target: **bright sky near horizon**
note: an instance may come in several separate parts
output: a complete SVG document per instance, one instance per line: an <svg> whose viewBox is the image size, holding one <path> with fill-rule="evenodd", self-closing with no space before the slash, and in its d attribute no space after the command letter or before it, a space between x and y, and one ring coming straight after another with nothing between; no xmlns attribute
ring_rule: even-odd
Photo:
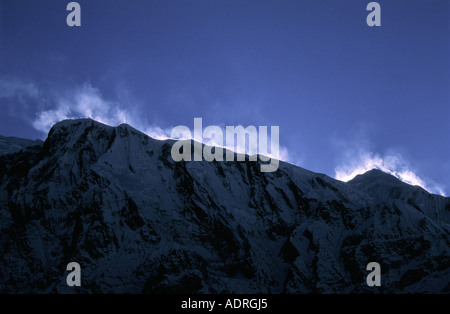
<svg viewBox="0 0 450 314"><path fill-rule="evenodd" d="M69 27L66 23L68 0L0 0L0 135L43 139L53 123L66 118L90 117L112 125L125 122L154 136L166 136L175 125L193 126L194 117L202 117L204 125L279 126L283 159L305 168L344 180L372 168L389 172L409 183L421 185L433 193L450 195L450 0L414 0L378 1L381 7L381 27L369 27L366 23L368 0L192 0L115 0L77 1L81 6L81 27Z"/></svg>

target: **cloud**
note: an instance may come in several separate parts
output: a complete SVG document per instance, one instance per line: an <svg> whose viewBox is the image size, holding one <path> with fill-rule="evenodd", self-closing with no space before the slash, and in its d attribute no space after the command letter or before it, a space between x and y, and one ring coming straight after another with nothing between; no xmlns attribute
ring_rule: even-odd
<svg viewBox="0 0 450 314"><path fill-rule="evenodd" d="M436 183L431 180L427 180L419 176L415 170L411 166L409 162L399 153L392 150L383 155L367 150L367 141L363 140L358 144L360 145L353 148L347 147L345 151L341 154L344 156L343 161L339 166L335 168L335 178L342 181L348 181L352 179L357 175L362 174L373 169L378 169L386 173L391 174L407 184L419 186L432 193L445 196L444 187Z"/></svg>
<svg viewBox="0 0 450 314"><path fill-rule="evenodd" d="M43 100L37 87L33 82L20 80L15 78L0 78L0 104L7 108L3 108L3 114L5 114L5 109L7 110L8 114L14 117L23 117L24 113L26 113L32 103L39 99Z"/></svg>
<svg viewBox="0 0 450 314"><path fill-rule="evenodd" d="M126 123L140 130L154 139L163 140L172 138L172 127L163 128L147 122L139 111L139 106L134 106L129 103L124 104L104 97L99 89L88 83L68 89L59 90L40 87L29 81L16 79L12 80L0 80L0 98L20 99L26 108L18 110L28 116L21 116L37 130L46 134L54 124L62 120L69 119L90 118L105 124L113 126ZM252 143L231 147L224 145L226 126L222 124L221 128L224 135L222 139L216 138L209 141L204 139L205 144L224 147L239 153L256 153L258 149L258 143ZM286 147L279 146L277 151L271 151L266 155L270 157L285 161L290 161L290 155ZM270 126L268 127L268 137L270 151ZM128 93L122 90L121 92L126 94L128 99ZM208 126L204 125L203 130ZM34 108L30 105L34 103ZM29 113L34 111L34 115Z"/></svg>
<svg viewBox="0 0 450 314"><path fill-rule="evenodd" d="M105 99L98 88L93 87L90 83L86 83L81 86L54 97L51 108L37 112L36 117L32 123L33 127L39 131L46 132L56 123L65 119L90 118L102 123L113 126L125 123L130 125L140 130L153 138L160 140L169 139L170 135L171 129L163 129L157 126L150 126L135 112L130 104L126 108L115 101Z"/></svg>
<svg viewBox="0 0 450 314"><path fill-rule="evenodd" d="M86 83L79 87L54 96L50 105L52 108L45 110L37 111L36 117L32 123L33 127L38 130L46 133L55 123L65 119L90 118L103 123L111 125L116 125L122 123L126 123L132 120L127 111L111 101L104 99L98 89Z"/></svg>
<svg viewBox="0 0 450 314"><path fill-rule="evenodd" d="M159 140L163 140L170 139L171 137L171 133L172 129L171 128L165 129L163 129L157 126L150 126L152 127L141 128L140 130L144 133L153 138ZM139 129L139 128L137 125L136 127ZM131 124L131 125L135 126L132 124Z"/></svg>
<svg viewBox="0 0 450 314"><path fill-rule="evenodd" d="M28 122L37 130L46 134L54 124L65 119L90 118L103 123L114 126L123 123L127 123L140 130L157 139L166 139L170 138L170 129L161 129L159 126L150 126L136 113L131 105L126 103L127 107L121 106L118 102L106 99L102 94L99 89L88 83L68 89L50 89L43 86L39 86L31 81L15 78L0 78L0 99L2 104L7 104L10 114L14 116L19 117Z"/></svg>
<svg viewBox="0 0 450 314"><path fill-rule="evenodd" d="M39 94L38 88L31 82L14 79L0 79L0 98L9 98L16 97L20 99L22 97L37 97Z"/></svg>

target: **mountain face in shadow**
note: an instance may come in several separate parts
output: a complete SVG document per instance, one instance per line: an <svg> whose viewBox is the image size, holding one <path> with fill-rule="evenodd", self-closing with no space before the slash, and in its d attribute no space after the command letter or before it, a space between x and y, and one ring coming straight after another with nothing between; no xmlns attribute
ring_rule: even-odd
<svg viewBox="0 0 450 314"><path fill-rule="evenodd" d="M385 173L374 169L346 183L282 162L276 172L261 173L258 162L173 161L170 154L173 141L157 141L127 125L110 127L91 120L67 120L57 124L51 129L45 142L0 156L0 293L325 293L386 293L433 292L444 293L450 291L450 198L433 195L418 187L408 185ZM81 287L68 287L66 265L75 261L81 265ZM375 261L381 265L381 287L368 287L366 265Z"/></svg>
<svg viewBox="0 0 450 314"><path fill-rule="evenodd" d="M38 140L34 140L34 141L31 140L14 137L5 137L0 135L0 155L11 154L19 151L24 148L37 145L41 145L42 141Z"/></svg>

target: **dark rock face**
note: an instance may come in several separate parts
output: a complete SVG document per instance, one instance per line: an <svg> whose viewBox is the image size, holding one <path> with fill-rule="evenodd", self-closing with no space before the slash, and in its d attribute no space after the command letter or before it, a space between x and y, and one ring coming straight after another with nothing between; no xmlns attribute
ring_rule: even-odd
<svg viewBox="0 0 450 314"><path fill-rule="evenodd" d="M53 127L45 143L0 156L0 293L69 293L75 290L66 285L66 265L70 262L79 262L82 272L82 286L75 291L83 293L366 293L450 292L450 287L450 199L430 194L418 187L409 186L380 171L371 171L346 183L283 162L274 173L260 173L258 162L174 162L169 154L173 141L157 141L124 124L114 128L89 120L62 121ZM382 287L368 287L366 283L366 264L377 261L381 266Z"/></svg>

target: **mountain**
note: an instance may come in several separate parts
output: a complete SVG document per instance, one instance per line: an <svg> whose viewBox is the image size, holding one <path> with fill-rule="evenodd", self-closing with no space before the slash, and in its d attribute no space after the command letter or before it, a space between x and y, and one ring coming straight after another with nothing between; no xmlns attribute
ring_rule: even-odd
<svg viewBox="0 0 450 314"><path fill-rule="evenodd" d="M0 135L0 155L10 154L21 150L22 149L30 146L41 145L43 142L39 140L35 140L33 141L31 140L14 137L5 137Z"/></svg>
<svg viewBox="0 0 450 314"><path fill-rule="evenodd" d="M0 155L0 293L411 293L448 293L450 289L450 198L430 194L421 188L403 183L392 176L377 170L370 171L346 183L282 162L276 172L261 172L257 162L247 160L242 162L173 161L170 154L173 141L155 140L125 124L111 127L89 120L65 120L54 125L43 145L30 146L12 154ZM68 287L66 283L66 265L75 261L81 265L81 287ZM378 262L381 268L381 287L369 287L366 282L368 262Z"/></svg>

